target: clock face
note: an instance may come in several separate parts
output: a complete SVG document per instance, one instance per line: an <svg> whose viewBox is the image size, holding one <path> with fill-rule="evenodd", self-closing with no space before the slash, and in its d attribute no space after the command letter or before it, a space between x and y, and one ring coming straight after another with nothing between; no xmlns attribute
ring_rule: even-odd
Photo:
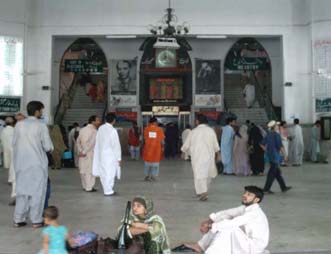
<svg viewBox="0 0 331 254"><path fill-rule="evenodd" d="M172 49L157 49L156 54L156 67L159 68L163 68L176 67L176 50Z"/></svg>

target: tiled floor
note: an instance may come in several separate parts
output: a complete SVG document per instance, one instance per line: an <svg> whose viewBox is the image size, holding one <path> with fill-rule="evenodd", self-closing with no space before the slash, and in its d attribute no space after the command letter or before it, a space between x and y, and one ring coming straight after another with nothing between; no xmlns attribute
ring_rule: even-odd
<svg viewBox="0 0 331 254"><path fill-rule="evenodd" d="M159 182L143 182L143 162L124 161L121 181L115 185L120 196L104 198L99 181L97 186L100 191L93 193L86 193L81 190L79 175L76 169L65 169L57 171L49 171L52 182L52 195L50 203L59 207L61 215L60 222L64 224L71 230L93 230L102 236L114 236L125 209L126 202L139 193L153 198L157 212L165 221L172 246L176 246L184 241L193 241L199 239L200 235L198 228L200 221L208 216L211 212L229 208L240 205L240 196L245 185L252 184L263 186L266 177L250 177L218 176L212 183L208 202L198 202L194 196L193 182L190 163L177 160L162 161ZM288 185L292 185L294 189L286 193L280 193L278 184L274 183L272 190L277 194L267 196L261 205L269 218L271 237L268 249L273 253L295 252L300 253L308 253L314 250L331 250L331 166L326 164L313 164L307 163L303 166L283 168L283 173ZM41 247L41 229L33 229L29 226L21 229L12 228L12 220L13 208L7 205L11 188L6 184L7 171L0 168L0 254L25 254L36 253Z"/></svg>

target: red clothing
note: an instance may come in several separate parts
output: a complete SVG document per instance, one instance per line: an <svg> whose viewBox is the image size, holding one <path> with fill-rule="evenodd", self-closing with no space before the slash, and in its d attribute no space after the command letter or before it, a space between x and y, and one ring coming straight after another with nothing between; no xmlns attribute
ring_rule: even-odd
<svg viewBox="0 0 331 254"><path fill-rule="evenodd" d="M154 123L153 123L144 128L144 140L143 159L144 161L149 162L156 163L161 161L163 152L162 149L162 141L164 140L165 136L163 130Z"/></svg>
<svg viewBox="0 0 331 254"><path fill-rule="evenodd" d="M133 128L130 128L129 133L128 140L128 144L129 146L133 146L137 147L140 146L140 142L138 137L136 136Z"/></svg>

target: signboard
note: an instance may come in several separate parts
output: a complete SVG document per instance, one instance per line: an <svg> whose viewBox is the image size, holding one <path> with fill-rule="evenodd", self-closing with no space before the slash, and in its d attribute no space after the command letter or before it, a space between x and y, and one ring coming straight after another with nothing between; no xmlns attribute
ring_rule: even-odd
<svg viewBox="0 0 331 254"><path fill-rule="evenodd" d="M221 107L222 105L222 100L221 95L195 95L195 106L200 107Z"/></svg>
<svg viewBox="0 0 331 254"><path fill-rule="evenodd" d="M179 113L179 107L177 106L153 106L152 109L153 114L156 115L178 115Z"/></svg>
<svg viewBox="0 0 331 254"><path fill-rule="evenodd" d="M227 62L226 67L229 70L237 71L235 70L244 71L248 71L265 70L269 70L269 68L268 59L259 57L254 58L242 57L236 57L238 58L233 58Z"/></svg>
<svg viewBox="0 0 331 254"><path fill-rule="evenodd" d="M136 113L138 112L132 112L126 111L128 112L115 112L117 118L117 122L119 123L128 122L137 121L138 114Z"/></svg>
<svg viewBox="0 0 331 254"><path fill-rule="evenodd" d="M65 61L65 66L64 70L65 72L84 73L103 73L103 66L102 61L96 62L98 61L86 60L72 59L68 59L66 60Z"/></svg>
<svg viewBox="0 0 331 254"><path fill-rule="evenodd" d="M322 99L316 99L315 104L315 109L316 113L327 112L331 112L331 98L326 98Z"/></svg>
<svg viewBox="0 0 331 254"><path fill-rule="evenodd" d="M15 113L19 111L20 111L20 98L8 98L0 97L0 113Z"/></svg>

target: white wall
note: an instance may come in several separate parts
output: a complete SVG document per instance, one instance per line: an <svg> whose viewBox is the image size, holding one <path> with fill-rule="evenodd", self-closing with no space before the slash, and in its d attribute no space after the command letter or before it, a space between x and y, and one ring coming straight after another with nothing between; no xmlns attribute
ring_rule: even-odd
<svg viewBox="0 0 331 254"><path fill-rule="evenodd" d="M273 81L279 84L281 80L293 82L293 86L289 88L283 88L285 110L284 115L286 119L290 118L292 113L296 114L305 122L310 122L312 117L309 100L310 86L310 80L302 74L310 68L311 43L311 34L309 22L310 18L310 0L231 0L207 0L203 1L181 0L173 0L172 4L178 16L180 21L188 21L191 25L191 34L221 34L254 36L255 35L274 35L283 37L283 77ZM26 100L42 98L47 108L51 109L51 91L41 91L41 85L51 85L52 55L52 35L100 35L117 33L122 34L147 34L147 25L156 23L164 12L168 1L161 0L96 0L92 1L70 0L30 0L29 9L29 24L27 36L28 41L27 56L27 71L34 73L28 77L25 84L28 88L25 96ZM329 4L327 0L323 1L313 0L325 4ZM8 3L12 1L16 3L20 0L7 0ZM294 98L303 98L303 101L294 100ZM274 101L281 101L280 97L276 97ZM327 11L321 7L326 15ZM9 4L6 8L10 8Z"/></svg>

